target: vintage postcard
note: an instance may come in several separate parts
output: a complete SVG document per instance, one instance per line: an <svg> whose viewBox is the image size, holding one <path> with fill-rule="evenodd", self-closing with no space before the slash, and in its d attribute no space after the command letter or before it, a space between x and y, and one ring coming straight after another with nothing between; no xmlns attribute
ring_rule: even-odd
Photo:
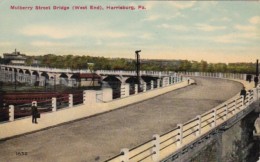
<svg viewBox="0 0 260 162"><path fill-rule="evenodd" d="M155 162L159 161L186 162L256 162L260 157L260 136L259 99L260 93L258 60L260 56L260 4L258 0L246 1L217 1L135 0L0 0L0 162L140 162Z"/></svg>

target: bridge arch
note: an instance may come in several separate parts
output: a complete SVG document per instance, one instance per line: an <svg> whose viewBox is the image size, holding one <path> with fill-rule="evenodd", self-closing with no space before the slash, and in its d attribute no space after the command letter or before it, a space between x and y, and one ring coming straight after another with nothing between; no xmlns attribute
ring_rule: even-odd
<svg viewBox="0 0 260 162"><path fill-rule="evenodd" d="M120 79L118 77L109 75L110 76L106 76L108 77L104 78L102 82L103 82L102 86L104 87L108 87L112 88L113 94L113 98L117 98L121 96L121 83L122 83Z"/></svg>
<svg viewBox="0 0 260 162"><path fill-rule="evenodd" d="M34 72L33 70L32 75L40 77L39 76L39 72L35 71Z"/></svg>
<svg viewBox="0 0 260 162"><path fill-rule="evenodd" d="M68 80L69 76L67 74L63 73L61 73L59 77L60 81L60 84L63 85L68 85Z"/></svg>
<svg viewBox="0 0 260 162"><path fill-rule="evenodd" d="M25 70L25 74L30 75L31 75L31 72L29 70Z"/></svg>
<svg viewBox="0 0 260 162"><path fill-rule="evenodd" d="M132 84L138 84L138 81L136 77L130 77L124 81L127 83Z"/></svg>
<svg viewBox="0 0 260 162"><path fill-rule="evenodd" d="M49 79L49 74L48 76L47 72L42 72L41 76L44 77L46 78L44 79Z"/></svg>
<svg viewBox="0 0 260 162"><path fill-rule="evenodd" d="M121 84L122 83L121 79L115 76L109 75L110 76L106 76L104 79L103 77L103 81L113 83L120 83Z"/></svg>
<svg viewBox="0 0 260 162"><path fill-rule="evenodd" d="M153 80L153 85L154 87L158 87L157 82L158 77L147 76L143 76L141 77L142 81L144 81L147 85L147 90L151 89L151 83Z"/></svg>
<svg viewBox="0 0 260 162"><path fill-rule="evenodd" d="M21 69L19 69L18 72L20 74L24 74L24 71Z"/></svg>
<svg viewBox="0 0 260 162"><path fill-rule="evenodd" d="M34 85L35 86L39 86L39 76L40 76L38 71L32 71L32 81L31 81Z"/></svg>
<svg viewBox="0 0 260 162"><path fill-rule="evenodd" d="M78 85L80 81L79 75L76 73L74 74L72 74L69 78L69 82L71 87L75 87L78 86Z"/></svg>

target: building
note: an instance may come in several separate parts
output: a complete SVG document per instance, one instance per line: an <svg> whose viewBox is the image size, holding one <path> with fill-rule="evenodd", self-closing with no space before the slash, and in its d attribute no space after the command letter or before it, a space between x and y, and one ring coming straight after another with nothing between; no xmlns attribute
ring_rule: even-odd
<svg viewBox="0 0 260 162"><path fill-rule="evenodd" d="M21 54L20 52L15 49L15 51L11 53L3 53L3 59L5 64L21 65L25 65L25 61L27 57L26 56L25 54Z"/></svg>

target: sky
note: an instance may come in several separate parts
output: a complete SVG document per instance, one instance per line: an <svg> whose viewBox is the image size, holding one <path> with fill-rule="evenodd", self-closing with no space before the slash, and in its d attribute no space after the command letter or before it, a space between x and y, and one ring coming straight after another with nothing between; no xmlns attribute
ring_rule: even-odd
<svg viewBox="0 0 260 162"><path fill-rule="evenodd" d="M227 63L232 62L255 62L256 59L260 59L260 1L150 1L86 0L0 0L0 54L13 52L15 48L22 53L29 55L42 55L50 53L60 55L68 55L66 54L112 57L135 58L135 50L142 50L141 54L141 58L150 59L181 59L194 60L198 61L203 60L214 63L221 62ZM136 10L108 10L106 6L134 6ZM13 10L9 8L12 6L33 7L33 10ZM53 6L69 6L70 10L53 10ZM36 10L34 6L50 6L52 10ZM87 6L88 10L73 10L72 6ZM95 6L102 6L104 10L89 10L90 5ZM138 6L143 6L144 8L138 10Z"/></svg>

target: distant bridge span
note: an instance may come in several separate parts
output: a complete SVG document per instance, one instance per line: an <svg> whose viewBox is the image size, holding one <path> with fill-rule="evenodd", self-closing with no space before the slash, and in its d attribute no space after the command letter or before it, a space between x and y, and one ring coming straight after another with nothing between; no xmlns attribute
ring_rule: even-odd
<svg viewBox="0 0 260 162"><path fill-rule="evenodd" d="M52 68L46 67L23 66L13 65L6 65L0 64L0 76L2 81L10 82L14 82L16 77L18 82L33 84L38 81L39 85L43 86L47 83L51 84L61 84L72 87L74 86L77 87L78 85L77 79L75 74L84 73L95 73L101 76L102 80L108 77L108 76L112 76L118 79L122 84L126 83L127 79L135 77L137 75L135 71L110 70L100 70L92 71L88 69L75 70L69 69ZM149 71L148 71L140 71L140 76L144 78L140 81L144 82L148 81L144 77L153 77L154 79L153 80L157 82L161 81L164 82L170 78L172 79L177 77L178 74L174 72ZM152 79L149 79L149 83ZM54 82L55 79L55 83Z"/></svg>

